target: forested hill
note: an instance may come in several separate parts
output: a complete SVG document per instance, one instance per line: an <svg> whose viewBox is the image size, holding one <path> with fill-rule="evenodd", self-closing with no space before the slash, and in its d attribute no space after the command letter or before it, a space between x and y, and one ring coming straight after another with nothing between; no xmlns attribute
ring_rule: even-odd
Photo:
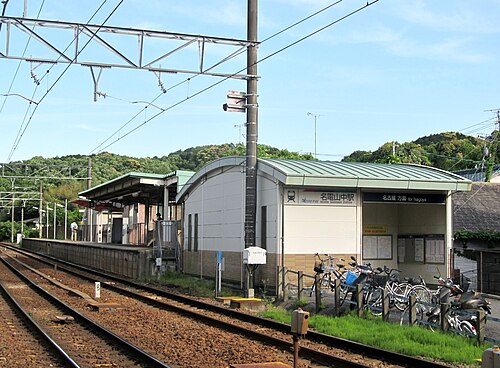
<svg viewBox="0 0 500 368"><path fill-rule="evenodd" d="M498 131L494 131L492 134L484 139L477 138L459 133L449 132L423 137L411 142L400 143L396 142L387 142L375 151L356 151L345 157L342 161L357 162L403 163L412 163L426 165L449 171L455 171L465 169L475 168L482 165L486 166L495 164L500 162L500 144L498 143L500 136Z"/></svg>
<svg viewBox="0 0 500 368"><path fill-rule="evenodd" d="M476 167L481 164L493 163L499 163L500 154L498 141L499 131L495 131L485 140L462 134L449 132L423 137L411 142L400 143L396 142L388 142L374 151L356 151L345 157L343 161L391 163L413 163L427 165L451 171ZM161 157L151 157L139 158L114 154L106 152L91 156L92 162L92 185L94 186L130 172L139 172L165 174L178 170L184 170L197 171L206 164L218 158L229 156L245 156L245 144L222 144L201 146L180 150ZM310 154L301 154L264 145L258 145L258 158L277 158L311 160L315 158ZM32 163L52 165L87 165L88 157L81 155L70 155L61 157L47 158L36 156L23 163ZM60 187L64 183L48 183L46 184ZM79 181L78 185L82 190L85 184ZM6 184L0 181L0 187ZM78 184L74 183L69 186L74 187Z"/></svg>
<svg viewBox="0 0 500 368"><path fill-rule="evenodd" d="M92 187L130 172L165 174L178 170L197 171L208 163L221 157L234 156L245 156L245 146L241 144L222 144L193 147L171 153L166 156L140 158L109 153L105 152L90 156L92 169ZM36 156L22 163L56 165L87 166L89 156L79 155L69 155L64 157L45 158ZM311 154L300 154L283 149L279 149L264 145L258 145L258 157L309 160L314 158ZM85 183L80 183L82 188Z"/></svg>

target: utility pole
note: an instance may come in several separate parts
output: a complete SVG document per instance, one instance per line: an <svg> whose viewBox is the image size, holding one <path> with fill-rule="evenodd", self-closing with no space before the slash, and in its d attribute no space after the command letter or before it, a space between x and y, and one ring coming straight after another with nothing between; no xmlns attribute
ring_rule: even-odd
<svg viewBox="0 0 500 368"><path fill-rule="evenodd" d="M43 179L40 179L40 193L38 211L39 209L39 238L41 239L43 236Z"/></svg>
<svg viewBox="0 0 500 368"><path fill-rule="evenodd" d="M314 114L310 112L308 112L307 115L310 116L314 117L314 157L317 158L317 118L322 115L316 114Z"/></svg>
<svg viewBox="0 0 500 368"><path fill-rule="evenodd" d="M255 246L256 218L257 180L257 154L258 120L257 89L257 60L258 0L248 0L247 27L247 39L250 43L247 52L247 73L249 76L247 80L246 143L246 180L245 213L245 248Z"/></svg>
<svg viewBox="0 0 500 368"><path fill-rule="evenodd" d="M86 209L87 226L88 232L88 236L86 240L91 242L93 241L92 236L92 211L90 207ZM90 189L92 185L91 179L92 167L92 161L91 157L88 158L87 177L87 189Z"/></svg>
<svg viewBox="0 0 500 368"><path fill-rule="evenodd" d="M258 0L248 0L247 19L247 40L249 44L247 51L247 73L249 76L247 80L246 107L246 176L245 207L245 221L244 225L245 239L245 248L255 246L256 232L257 187L257 146L258 130L257 73L258 5ZM253 290L253 278L246 266L244 269L244 287L245 297L254 297L250 291Z"/></svg>
<svg viewBox="0 0 500 368"><path fill-rule="evenodd" d="M498 128L496 127L491 136L491 142L489 150L485 147L486 150L489 154L489 158L486 165L485 172L485 182L489 182L491 179L494 167L497 159L498 159L497 154L498 148L497 150L498 144L497 139L500 134L500 109L492 109L487 111L495 112L497 116L497 122Z"/></svg>

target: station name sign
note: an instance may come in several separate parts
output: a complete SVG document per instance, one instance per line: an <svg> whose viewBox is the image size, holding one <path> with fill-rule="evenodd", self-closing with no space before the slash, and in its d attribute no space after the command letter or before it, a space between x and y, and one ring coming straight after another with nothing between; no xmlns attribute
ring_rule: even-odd
<svg viewBox="0 0 500 368"><path fill-rule="evenodd" d="M356 206L356 193L349 191L316 190L304 189L302 190L298 189L285 189L285 204L315 205L326 205L349 206Z"/></svg>
<svg viewBox="0 0 500 368"><path fill-rule="evenodd" d="M427 204L444 204L446 198L444 194L432 194L410 193L377 193L367 192L363 194L363 201L366 202L393 203L404 203Z"/></svg>

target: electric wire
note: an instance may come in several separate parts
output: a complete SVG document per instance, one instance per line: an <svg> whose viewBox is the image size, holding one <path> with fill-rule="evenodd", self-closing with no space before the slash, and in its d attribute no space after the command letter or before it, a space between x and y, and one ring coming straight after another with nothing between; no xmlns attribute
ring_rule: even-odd
<svg viewBox="0 0 500 368"><path fill-rule="evenodd" d="M205 92L221 84L233 76L242 72L248 68L247 66L238 71L200 90L192 95L185 98L169 106L151 117L127 132L98 151L101 152L150 122L167 111L168 111ZM325 30L350 17L376 3L381 0L373 0L375 1L369 2L353 11L337 19L318 29L270 54L259 60L254 64L258 64L292 47ZM91 153L97 150L95 149Z"/></svg>
<svg viewBox="0 0 500 368"><path fill-rule="evenodd" d="M5 1L1 1L3 2L2 17L4 16L6 11L7 5L9 1L10 0L3 0ZM0 23L0 30L1 32L2 24L2 23Z"/></svg>
<svg viewBox="0 0 500 368"><path fill-rule="evenodd" d="M29 124L23 129L29 111L32 106L28 105L25 115L22 121L16 137L13 144L7 160L9 162L26 129ZM41 81L47 76L50 71L56 64L52 64L36 85L34 91L32 95L31 100L33 100L35 96ZM98 8L87 22L88 23L92 20L108 0L104 0ZM20 60L10 87L9 90L11 89L20 67L22 60ZM31 39L31 33L30 35L22 55L24 57L26 51ZM78 35L74 35L76 36L64 50L63 53L67 51L69 47L73 44ZM39 17L42 9L45 2L44 0L42 4L37 15L37 20ZM56 59L56 63L62 57L60 56ZM2 107L5 106L6 98ZM35 26L31 29L34 30ZM36 103L37 105L40 101Z"/></svg>
<svg viewBox="0 0 500 368"><path fill-rule="evenodd" d="M306 21L320 14L343 1L344 0L338 0L308 16L271 35L263 40L259 42L260 45L268 41ZM127 121L91 151L88 153L100 152L109 147L109 145L98 151L106 143L115 136L120 133L123 128L127 126L147 108L146 106ZM164 94L192 80L201 74L197 74L182 81L166 89L166 91L161 93L154 98L148 105L152 105ZM247 50L241 50L215 65L220 65L238 56ZM229 77L222 80L224 81L246 69L246 67L235 73ZM125 101L133 104L133 102L106 95L117 100Z"/></svg>
<svg viewBox="0 0 500 368"><path fill-rule="evenodd" d="M10 94L16 78L18 74L21 65L23 60L19 60L19 62L16 69L8 90L6 94ZM24 49L22 54L22 58L24 57L31 40L31 35L30 35L27 41ZM43 7L45 3L45 0L43 0L41 4L36 18L38 19L41 13ZM5 96L4 100L1 107L0 108L0 112L1 114L3 110L7 100L8 96ZM3 13L2 11L2 16L6 15L5 14L6 4L7 6L8 1L7 1L4 6ZM0 29L1 31L1 27L2 23L0 23ZM32 31L34 30L35 26L33 26Z"/></svg>
<svg viewBox="0 0 500 368"><path fill-rule="evenodd" d="M106 23L111 17L118 9L125 0L120 0L120 1L106 18L96 31L89 39L65 68L56 80L52 84L45 93L40 99L33 110L18 140L14 144L10 154L9 153L8 162L12 157L12 156L17 148L23 136L30 124L34 115L41 103L51 91L67 71L69 68L78 57L82 53L92 40L96 34ZM94 14L95 15L99 9L109 0L105 0L104 2Z"/></svg>

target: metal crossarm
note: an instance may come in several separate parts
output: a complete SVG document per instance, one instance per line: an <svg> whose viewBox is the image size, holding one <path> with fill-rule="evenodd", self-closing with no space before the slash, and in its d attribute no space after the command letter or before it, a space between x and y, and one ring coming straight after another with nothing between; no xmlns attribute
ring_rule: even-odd
<svg viewBox="0 0 500 368"><path fill-rule="evenodd" d="M129 68L158 72L175 73L200 74L238 79L256 78L258 76L246 74L236 74L224 72L216 72L212 70L226 60L245 51L248 47L257 45L258 41L249 41L240 39L188 34L122 27L116 27L50 20L46 20L1 16L0 25L5 24L5 43L0 51L0 58L15 59L41 63L72 63L87 66ZM32 37L48 49L50 54L55 54L56 58L41 56L36 57L20 55L11 53L10 46L15 40L13 36L13 29L18 29ZM162 67L158 63L163 60L193 44L197 43L199 47L198 70L168 68ZM81 40L82 34L90 38L90 42L100 45L117 57L119 61L115 63L98 62L94 60L85 60L80 51ZM61 51L55 46L55 40L51 40L49 35L42 35L34 30L38 28L47 28L71 31L75 46L71 52ZM231 48L230 52L219 61L209 67L205 65L208 44L215 46L223 46ZM105 35L131 36L134 40L129 49L137 49L136 56L128 56L123 52L119 51L117 44L123 44L123 37L114 44L108 39L103 39ZM164 53L152 57L150 62L143 60L146 54L151 55L151 50L145 53L146 39L155 39L165 42ZM172 43L180 44L172 48Z"/></svg>
<svg viewBox="0 0 500 368"><path fill-rule="evenodd" d="M18 163L0 163L0 178L9 178L14 179L18 178L31 179L49 179L72 180L85 180L90 179L87 173L87 166L65 165L28 164Z"/></svg>

